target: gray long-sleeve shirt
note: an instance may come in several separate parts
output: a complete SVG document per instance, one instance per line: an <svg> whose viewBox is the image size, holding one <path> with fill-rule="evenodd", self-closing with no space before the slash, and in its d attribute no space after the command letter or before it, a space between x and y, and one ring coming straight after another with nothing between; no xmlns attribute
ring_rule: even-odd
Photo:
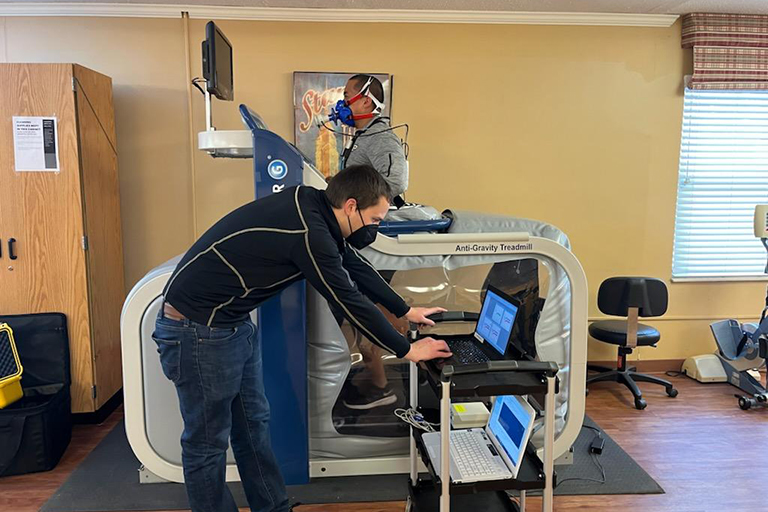
<svg viewBox="0 0 768 512"><path fill-rule="evenodd" d="M399 139L390 128L390 124L388 118L375 118L364 128L356 130L350 150L344 152L349 155L341 162L342 168L352 165L369 165L375 168L385 179L389 185L394 196L402 195L408 187L408 169L403 147Z"/></svg>

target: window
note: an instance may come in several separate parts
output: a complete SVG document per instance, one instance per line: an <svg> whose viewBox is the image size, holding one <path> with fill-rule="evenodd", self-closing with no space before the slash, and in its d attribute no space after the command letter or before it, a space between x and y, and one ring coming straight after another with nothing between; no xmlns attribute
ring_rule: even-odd
<svg viewBox="0 0 768 512"><path fill-rule="evenodd" d="M753 230L754 205L768 202L768 91L729 91L691 90L686 87L685 92L674 239L673 278L704 278L763 277L768 255L760 240L754 237Z"/></svg>

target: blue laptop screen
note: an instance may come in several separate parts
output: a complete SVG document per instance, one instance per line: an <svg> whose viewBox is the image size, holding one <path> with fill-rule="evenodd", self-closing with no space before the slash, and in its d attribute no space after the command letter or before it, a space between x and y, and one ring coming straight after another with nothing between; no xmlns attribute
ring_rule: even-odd
<svg viewBox="0 0 768 512"><path fill-rule="evenodd" d="M490 428L497 440L512 461L516 466L525 448L522 444L526 436L526 429L529 423L530 414L514 396L498 396L496 402L489 424Z"/></svg>
<svg viewBox="0 0 768 512"><path fill-rule="evenodd" d="M509 302L492 291L488 289L483 305L476 329L477 334L485 341L489 343L497 351L503 355L506 351L507 346L518 309L515 305Z"/></svg>

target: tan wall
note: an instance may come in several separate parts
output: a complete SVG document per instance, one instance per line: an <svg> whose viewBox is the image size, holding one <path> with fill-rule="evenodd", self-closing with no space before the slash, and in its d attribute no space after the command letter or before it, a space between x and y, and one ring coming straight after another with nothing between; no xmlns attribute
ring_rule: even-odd
<svg viewBox="0 0 768 512"><path fill-rule="evenodd" d="M190 158L187 97L185 78L184 41L181 20L94 18L14 18L3 18L5 52L0 54L7 62L71 62L83 65L112 78L118 155L126 285L130 289L149 269L184 250L192 238L190 180Z"/></svg>
<svg viewBox="0 0 768 512"><path fill-rule="evenodd" d="M275 132L292 141L292 72L297 71L380 71L394 74L394 121L411 124L411 199L444 208L470 209L542 219L560 227L570 236L574 251L586 270L590 286L590 316L598 318L595 295L601 280L612 275L650 275L670 279L682 103L682 77L690 63L680 45L680 23L668 29L608 27L581 27L288 23L224 21L219 24L235 47L235 103L214 103L214 122L221 129L240 129L236 105L244 102L259 112ZM191 190L182 21L171 20L53 19L6 19L9 61L75 61L114 77L128 285L132 285L151 266L184 249L192 239ZM652 322L663 332L659 348L639 351L642 359L671 359L714 350L707 323L731 315L745 319L756 315L763 300L762 283L670 283L670 311L665 318ZM249 161L215 160L195 151L197 233L252 196L252 173ZM200 75L199 49L205 22L190 21L191 74ZM204 129L202 96L193 94L193 131ZM593 343L590 359L612 359L616 350Z"/></svg>

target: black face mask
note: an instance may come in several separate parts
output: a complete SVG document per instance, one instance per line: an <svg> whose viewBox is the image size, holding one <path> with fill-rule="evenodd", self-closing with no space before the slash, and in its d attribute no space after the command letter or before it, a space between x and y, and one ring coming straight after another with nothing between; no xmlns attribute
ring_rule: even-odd
<svg viewBox="0 0 768 512"><path fill-rule="evenodd" d="M378 225L374 224L366 224L359 210L358 211L363 226L349 235L346 240L351 246L357 249L362 249L368 246L375 241L378 231ZM351 221L348 216L350 231L352 231Z"/></svg>

